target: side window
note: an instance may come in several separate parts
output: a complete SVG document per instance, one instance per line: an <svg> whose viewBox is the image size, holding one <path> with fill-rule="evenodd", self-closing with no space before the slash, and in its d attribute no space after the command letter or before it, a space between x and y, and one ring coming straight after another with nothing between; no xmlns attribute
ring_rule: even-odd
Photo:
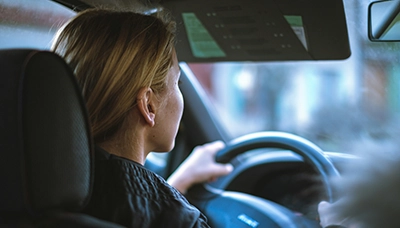
<svg viewBox="0 0 400 228"><path fill-rule="evenodd" d="M9 48L26 48L49 49L51 46L52 38L59 28L70 18L75 15L75 12L54 2L47 0L0 0L0 49Z"/></svg>

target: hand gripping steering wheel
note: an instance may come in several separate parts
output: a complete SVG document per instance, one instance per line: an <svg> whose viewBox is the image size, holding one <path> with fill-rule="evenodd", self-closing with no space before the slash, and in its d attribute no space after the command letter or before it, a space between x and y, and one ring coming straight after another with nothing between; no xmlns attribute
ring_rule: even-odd
<svg viewBox="0 0 400 228"><path fill-rule="evenodd" d="M207 184L201 184L192 187L188 192L186 196L190 202L200 209L207 217L211 226L216 228L225 227L269 227L283 228L294 227L319 227L318 222L308 220L303 217L297 215L290 210L280 205L262 198L243 193L226 191L220 189L216 189ZM292 134L281 132L260 132L243 136L233 140L227 144L225 148L218 152L216 157L216 161L222 163L226 163L230 161L235 157L247 151L259 148L278 148L292 151L297 154L303 157L304 161L313 167L320 176L326 192L327 200L333 203L333 192L330 183L331 178L340 177L339 173L329 159L318 146L303 138Z"/></svg>

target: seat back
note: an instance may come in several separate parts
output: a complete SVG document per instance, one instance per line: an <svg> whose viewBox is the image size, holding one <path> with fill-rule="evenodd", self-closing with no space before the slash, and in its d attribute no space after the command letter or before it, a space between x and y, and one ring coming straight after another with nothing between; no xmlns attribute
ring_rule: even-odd
<svg viewBox="0 0 400 228"><path fill-rule="evenodd" d="M32 218L38 218L55 211L78 212L85 206L90 196L93 177L93 153L88 121L85 106L78 86L72 72L62 58L53 53L47 51L27 50L0 50L0 215L4 224L6 220L18 220L23 217Z"/></svg>

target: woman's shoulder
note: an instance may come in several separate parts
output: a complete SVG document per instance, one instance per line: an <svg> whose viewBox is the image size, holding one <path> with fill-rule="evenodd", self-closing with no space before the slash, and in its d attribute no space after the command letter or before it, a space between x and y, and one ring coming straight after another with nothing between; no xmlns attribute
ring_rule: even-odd
<svg viewBox="0 0 400 228"><path fill-rule="evenodd" d="M156 198L174 197L181 198L181 195L160 176L137 162L111 154L100 148L96 148L96 156L97 156L95 164L98 179L108 179L113 182L115 186L123 187L123 190L129 193L146 197Z"/></svg>
<svg viewBox="0 0 400 228"><path fill-rule="evenodd" d="M96 151L99 153L95 163L95 182L91 201L89 205L88 211L95 216L103 219L110 220L128 226L140 224L143 227L150 227L159 222L163 224L169 224L178 227L183 224L187 227L197 226L193 224L202 224L206 227L206 220L200 212L185 199L176 189L172 187L160 176L146 168L142 165L133 161L109 154L104 151Z"/></svg>

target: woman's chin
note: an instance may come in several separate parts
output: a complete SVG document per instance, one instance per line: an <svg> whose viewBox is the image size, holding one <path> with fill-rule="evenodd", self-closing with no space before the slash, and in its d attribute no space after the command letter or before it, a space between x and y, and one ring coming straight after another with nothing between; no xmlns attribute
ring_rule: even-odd
<svg viewBox="0 0 400 228"><path fill-rule="evenodd" d="M157 149L156 149L151 152L163 153L167 153L171 151L173 150L171 149L173 149L175 145L175 140L174 142L167 146L161 146Z"/></svg>

